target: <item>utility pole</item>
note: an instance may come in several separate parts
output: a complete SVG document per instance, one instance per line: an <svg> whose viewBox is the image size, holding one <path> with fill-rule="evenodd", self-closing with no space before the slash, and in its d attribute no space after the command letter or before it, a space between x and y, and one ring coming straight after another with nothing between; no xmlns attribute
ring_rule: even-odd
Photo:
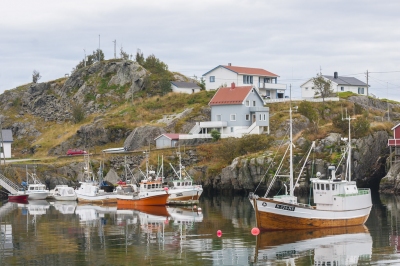
<svg viewBox="0 0 400 266"><path fill-rule="evenodd" d="M85 49L83 49L84 51L84 67L86 67L86 54Z"/></svg>
<svg viewBox="0 0 400 266"><path fill-rule="evenodd" d="M98 55L98 60L100 63L100 33L99 35L99 42Z"/></svg>
<svg viewBox="0 0 400 266"><path fill-rule="evenodd" d="M366 87L367 93L367 113L369 116L369 87L368 82L369 76L368 78L369 73L368 75L368 69L366 72L366 73L367 89Z"/></svg>
<svg viewBox="0 0 400 266"><path fill-rule="evenodd" d="M114 59L116 59L116 40L112 41L114 42Z"/></svg>
<svg viewBox="0 0 400 266"><path fill-rule="evenodd" d="M1 144L0 151L0 157L2 153L3 163L5 167L6 162L5 161L5 154L4 143L2 135L2 119L0 116L0 146ZM1 163L1 162L0 160L0 165ZM0 158L1 159L1 156Z"/></svg>
<svg viewBox="0 0 400 266"><path fill-rule="evenodd" d="M390 115L389 110L390 112L389 106L388 91L388 81L387 84L387 107L388 117L388 121L390 121Z"/></svg>

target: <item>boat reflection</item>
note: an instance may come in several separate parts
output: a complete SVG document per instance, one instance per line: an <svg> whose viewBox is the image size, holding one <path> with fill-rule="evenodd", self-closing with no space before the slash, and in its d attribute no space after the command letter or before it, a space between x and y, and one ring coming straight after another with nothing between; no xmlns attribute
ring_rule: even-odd
<svg viewBox="0 0 400 266"><path fill-rule="evenodd" d="M56 210L63 214L74 214L75 212L75 210L78 204L77 201L55 201L50 203Z"/></svg>
<svg viewBox="0 0 400 266"><path fill-rule="evenodd" d="M117 208L116 206L101 205L91 204L78 204L75 209L75 213L79 215L79 219L81 224L96 225L99 220L104 224L106 220L104 219L105 215L109 214L111 215L116 214Z"/></svg>
<svg viewBox="0 0 400 266"><path fill-rule="evenodd" d="M255 261L259 263L263 262L280 261L295 265L296 260L307 257L310 261L314 261L313 265L355 265L362 263L369 262L372 254L372 237L365 226L353 226L351 227L329 228L314 230L269 231L261 232L257 237L257 246L255 256Z"/></svg>

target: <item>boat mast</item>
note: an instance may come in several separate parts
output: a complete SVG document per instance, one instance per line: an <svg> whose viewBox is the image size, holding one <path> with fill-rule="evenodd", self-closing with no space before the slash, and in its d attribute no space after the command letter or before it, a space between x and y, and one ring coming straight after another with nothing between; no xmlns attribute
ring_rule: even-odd
<svg viewBox="0 0 400 266"><path fill-rule="evenodd" d="M290 111L289 109L290 117L290 143L289 141L290 149L290 161L289 159L290 167L290 196L294 196L293 176L293 146L292 127L292 120L291 95L291 83L290 85Z"/></svg>

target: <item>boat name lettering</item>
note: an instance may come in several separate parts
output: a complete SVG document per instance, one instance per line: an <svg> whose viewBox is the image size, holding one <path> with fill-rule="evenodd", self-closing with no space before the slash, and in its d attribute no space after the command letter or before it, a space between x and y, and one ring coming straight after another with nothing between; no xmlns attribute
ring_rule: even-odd
<svg viewBox="0 0 400 266"><path fill-rule="evenodd" d="M263 201L262 206L267 206L267 204L268 203L264 202Z"/></svg>
<svg viewBox="0 0 400 266"><path fill-rule="evenodd" d="M278 204L276 204L275 208L284 210L293 211L295 210L295 207L294 206L290 206Z"/></svg>

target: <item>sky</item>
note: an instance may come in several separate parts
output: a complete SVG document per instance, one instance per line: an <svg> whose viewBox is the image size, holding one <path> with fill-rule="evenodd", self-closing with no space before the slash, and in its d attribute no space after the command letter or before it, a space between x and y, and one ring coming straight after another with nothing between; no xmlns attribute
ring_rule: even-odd
<svg viewBox="0 0 400 266"><path fill-rule="evenodd" d="M336 71L341 76L351 76L365 82L368 70L369 93L378 97L400 101L400 1L380 0L346 0L196 0L106 0L60 0L56 1L44 0L2 0L0 11L0 93L31 82L33 70L38 71L42 77L39 82L51 81L66 76L87 55L99 48L103 50L106 59L114 58L114 41L116 41L117 58L121 49L134 56L139 48L145 57L153 54L167 65L170 71L179 72L189 77L200 76L217 66L230 63L235 66L262 68L279 75L278 82L292 88L292 97L300 97L300 85L320 72L324 75L332 75Z"/></svg>

